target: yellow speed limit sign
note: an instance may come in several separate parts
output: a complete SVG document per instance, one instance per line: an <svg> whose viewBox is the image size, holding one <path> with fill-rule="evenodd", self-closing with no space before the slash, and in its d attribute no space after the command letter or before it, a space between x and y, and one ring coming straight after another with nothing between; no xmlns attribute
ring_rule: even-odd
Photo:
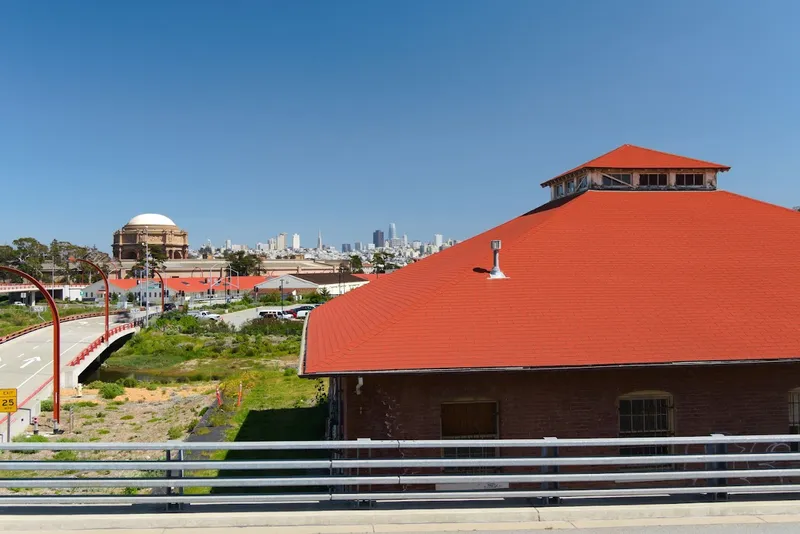
<svg viewBox="0 0 800 534"><path fill-rule="evenodd" d="M5 389L0 389L0 413L13 413L17 411L17 388L7 388Z"/></svg>

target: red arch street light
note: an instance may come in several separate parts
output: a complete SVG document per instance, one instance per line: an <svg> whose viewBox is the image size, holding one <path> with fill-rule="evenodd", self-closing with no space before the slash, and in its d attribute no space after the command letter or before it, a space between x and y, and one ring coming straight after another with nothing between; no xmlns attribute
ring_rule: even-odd
<svg viewBox="0 0 800 534"><path fill-rule="evenodd" d="M109 285L109 281L104 271L96 264L89 260L71 257L68 260L73 263L79 262L80 263L84 263L92 267L99 272L104 281L105 287L105 327L104 340L107 345L109 341L109 293L110 289Z"/></svg>
<svg viewBox="0 0 800 534"><path fill-rule="evenodd" d="M60 420L60 318L57 307L53 298L47 291L41 282L24 272L14 268L0 265L0 271L4 271L23 278L32 283L42 294L47 301L49 307L53 318L53 362L54 367L53 378L54 389L53 398L54 433L58 433Z"/></svg>

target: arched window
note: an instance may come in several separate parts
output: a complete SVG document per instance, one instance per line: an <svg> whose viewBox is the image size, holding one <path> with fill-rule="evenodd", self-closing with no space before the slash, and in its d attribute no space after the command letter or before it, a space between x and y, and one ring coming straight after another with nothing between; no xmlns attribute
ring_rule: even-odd
<svg viewBox="0 0 800 534"><path fill-rule="evenodd" d="M674 404L672 394L661 391L639 391L622 395L618 400L619 426L619 437L628 438L653 437L669 437L674 435ZM665 455L670 453L668 445L658 445L656 446L640 446L620 447L620 454L630 456L653 455Z"/></svg>

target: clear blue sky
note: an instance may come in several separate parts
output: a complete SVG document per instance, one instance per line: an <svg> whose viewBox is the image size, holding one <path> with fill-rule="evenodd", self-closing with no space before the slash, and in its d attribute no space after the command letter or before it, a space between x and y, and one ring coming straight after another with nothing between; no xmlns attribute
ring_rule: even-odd
<svg viewBox="0 0 800 534"><path fill-rule="evenodd" d="M399 233L430 241L434 233L463 239L543 203L548 197L539 182L619 145L631 143L732 165L719 184L726 189L783 205L800 204L798 170L800 96L800 1L672 1L668 2L544 0L328 1L78 1L0 2L0 243L28 234L46 242L55 237L110 250L111 233L138 212L164 213L188 231L195 248L208 238L253 244L282 231L301 233L304 245L313 245L319 227L329 244L371 240L371 232L395 221Z"/></svg>

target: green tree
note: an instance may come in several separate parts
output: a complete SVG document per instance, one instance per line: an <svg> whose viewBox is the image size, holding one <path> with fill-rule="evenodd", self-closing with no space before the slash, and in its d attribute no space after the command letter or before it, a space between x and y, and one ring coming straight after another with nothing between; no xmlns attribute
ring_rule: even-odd
<svg viewBox="0 0 800 534"><path fill-rule="evenodd" d="M142 259L138 260L131 268L127 277L130 278L134 277L140 270L143 274L147 266L151 274L155 270L163 271L167 258L165 251L161 245L152 245L148 247L142 246ZM145 257L145 252L149 252L149 261L146 262Z"/></svg>
<svg viewBox="0 0 800 534"><path fill-rule="evenodd" d="M246 253L245 251L237 251L233 252L227 251L224 257L229 263L232 270L242 276L257 275L260 269L260 261L258 257L254 255Z"/></svg>
<svg viewBox="0 0 800 534"><path fill-rule="evenodd" d="M24 272L38 277L42 277L42 265L49 248L32 237L24 237L16 239L12 243L14 250L14 258L12 262L13 265Z"/></svg>
<svg viewBox="0 0 800 534"><path fill-rule="evenodd" d="M359 273L359 274L364 272L363 267L363 263L361 257L357 255L353 255L350 259L350 271L353 273Z"/></svg>

